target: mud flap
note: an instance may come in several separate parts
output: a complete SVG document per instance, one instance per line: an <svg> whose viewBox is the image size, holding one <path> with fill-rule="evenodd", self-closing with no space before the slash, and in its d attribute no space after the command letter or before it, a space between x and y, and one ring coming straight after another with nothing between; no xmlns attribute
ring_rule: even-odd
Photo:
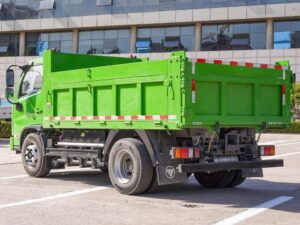
<svg viewBox="0 0 300 225"><path fill-rule="evenodd" d="M157 166L156 169L158 179L158 183L159 185L163 185L179 183L185 182L187 179L187 174L185 173L179 173L178 169L177 168L176 169L177 165L169 165L167 166Z"/></svg>
<svg viewBox="0 0 300 225"><path fill-rule="evenodd" d="M250 169L246 168L248 169L242 169L242 176L245 177L263 177L263 169L261 168L248 168Z"/></svg>

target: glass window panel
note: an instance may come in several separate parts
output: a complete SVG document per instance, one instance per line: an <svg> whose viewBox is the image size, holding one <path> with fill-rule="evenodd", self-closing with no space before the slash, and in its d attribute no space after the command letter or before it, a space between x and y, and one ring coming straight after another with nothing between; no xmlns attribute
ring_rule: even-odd
<svg viewBox="0 0 300 225"><path fill-rule="evenodd" d="M202 31L202 40L201 42L202 50L235 50L258 49L266 49L266 27L265 23L245 23L243 24L229 24L211 25L203 26Z"/></svg>
<svg viewBox="0 0 300 225"><path fill-rule="evenodd" d="M159 0L160 2L160 10L164 11L167 10L172 10L176 9L176 1L174 0Z"/></svg>
<svg viewBox="0 0 300 225"><path fill-rule="evenodd" d="M278 49L279 48L285 49L290 48L299 48L300 46L300 21L285 21L283 22L275 22L274 25L274 48Z"/></svg>
<svg viewBox="0 0 300 225"><path fill-rule="evenodd" d="M145 12L150 11L159 11L159 0L145 0L144 3L144 10Z"/></svg>
<svg viewBox="0 0 300 225"><path fill-rule="evenodd" d="M99 54L103 53L104 40L102 39L98 39L100 40L92 40L93 51L96 52L93 54Z"/></svg>
<svg viewBox="0 0 300 225"><path fill-rule="evenodd" d="M55 3L54 5L54 0L42 0L41 2L40 0L39 9L41 10L45 10L54 9Z"/></svg>
<svg viewBox="0 0 300 225"><path fill-rule="evenodd" d="M91 36L92 34L91 39L95 40L99 39L103 39L104 37L104 31L93 31L92 33L91 31Z"/></svg>
<svg viewBox="0 0 300 225"><path fill-rule="evenodd" d="M95 15L97 14L97 10L96 3L97 0L83 0L83 10L82 15L84 16Z"/></svg>
<svg viewBox="0 0 300 225"><path fill-rule="evenodd" d="M183 35L195 35L195 28L191 26L192 27L181 27L181 30L180 34Z"/></svg>
<svg viewBox="0 0 300 225"><path fill-rule="evenodd" d="M142 29L138 29L137 36L139 38L144 38L152 36L151 35L151 29L145 28L140 28Z"/></svg>
<svg viewBox="0 0 300 225"><path fill-rule="evenodd" d="M111 39L119 37L118 36L118 31L116 30L108 30L106 31L105 32L105 36L104 34L105 38L106 39L110 39L111 37Z"/></svg>
<svg viewBox="0 0 300 225"><path fill-rule="evenodd" d="M112 7L113 13L117 13L115 14L122 13L127 13L127 0L113 0L113 4Z"/></svg>
<svg viewBox="0 0 300 225"><path fill-rule="evenodd" d="M165 36L165 34L166 30L162 28L153 28L151 31L151 36L155 36L153 37L157 36L155 37L161 36Z"/></svg>
<svg viewBox="0 0 300 225"><path fill-rule="evenodd" d="M84 32L80 32L79 35L79 40L87 40L91 39L91 33L93 32L86 31L82 31Z"/></svg>
<svg viewBox="0 0 300 225"><path fill-rule="evenodd" d="M119 53L126 53L130 52L130 39L122 38L123 39L118 39L118 45Z"/></svg>
<svg viewBox="0 0 300 225"><path fill-rule="evenodd" d="M19 52L19 35L17 34L0 34L0 56L18 56Z"/></svg>
<svg viewBox="0 0 300 225"><path fill-rule="evenodd" d="M102 31L80 32L79 35L79 52L83 54L99 54L106 53L104 54L119 53L126 53L130 52L130 30L126 29L127 30L124 29L120 30L108 30Z"/></svg>
<svg viewBox="0 0 300 225"><path fill-rule="evenodd" d="M96 4L98 5L96 6L107 6L112 5L112 0L97 0Z"/></svg>
<svg viewBox="0 0 300 225"><path fill-rule="evenodd" d="M73 45L72 41L61 41L61 49L60 47L61 52L70 53L74 52L73 51Z"/></svg>
<svg viewBox="0 0 300 225"><path fill-rule="evenodd" d="M227 7L228 5L228 1L226 0L211 0L210 2L210 6L215 8L216 7Z"/></svg>
<svg viewBox="0 0 300 225"><path fill-rule="evenodd" d="M233 32L236 33L249 33L250 29L250 28L249 24L234 24L233 27Z"/></svg>
<svg viewBox="0 0 300 225"><path fill-rule="evenodd" d="M61 33L49 33L49 41L60 41L61 39Z"/></svg>
<svg viewBox="0 0 300 225"><path fill-rule="evenodd" d="M92 49L91 40L80 40L79 43L79 48L78 50L80 54L89 54L89 50Z"/></svg>
<svg viewBox="0 0 300 225"><path fill-rule="evenodd" d="M26 0L15 0L15 19L27 19L28 6L26 5L28 5L28 1Z"/></svg>
<svg viewBox="0 0 300 225"><path fill-rule="evenodd" d="M104 42L104 54L117 54L119 53L118 44L118 40L116 39L105 39Z"/></svg>
<svg viewBox="0 0 300 225"><path fill-rule="evenodd" d="M188 51L194 51L195 49L195 44L194 46L195 40L194 36L181 36L180 38L182 46L183 46L183 50Z"/></svg>
<svg viewBox="0 0 300 225"><path fill-rule="evenodd" d="M144 7L143 0L128 0L128 8L130 11L131 12L142 12Z"/></svg>
<svg viewBox="0 0 300 225"><path fill-rule="evenodd" d="M83 7L83 0L72 0L70 1L69 2L69 16L80 16L82 15Z"/></svg>
<svg viewBox="0 0 300 225"><path fill-rule="evenodd" d="M261 32L262 33L266 32L266 24L264 23L251 23L250 26L250 32L253 33Z"/></svg>
<svg viewBox="0 0 300 225"><path fill-rule="evenodd" d="M72 41L73 39L73 33L71 32L62 32L61 35L61 40L68 41Z"/></svg>
<svg viewBox="0 0 300 225"><path fill-rule="evenodd" d="M130 30L118 30L118 38L130 38Z"/></svg>
<svg viewBox="0 0 300 225"><path fill-rule="evenodd" d="M176 3L176 9L191 9L193 6L193 0L177 0Z"/></svg>
<svg viewBox="0 0 300 225"><path fill-rule="evenodd" d="M69 0L55 0L55 17L65 17L69 16L69 8L68 6Z"/></svg>
<svg viewBox="0 0 300 225"><path fill-rule="evenodd" d="M166 36L180 36L180 27L172 27L170 28L166 28Z"/></svg>
<svg viewBox="0 0 300 225"><path fill-rule="evenodd" d="M266 47L266 33L254 33L250 34L251 41L250 43L251 49L265 49Z"/></svg>

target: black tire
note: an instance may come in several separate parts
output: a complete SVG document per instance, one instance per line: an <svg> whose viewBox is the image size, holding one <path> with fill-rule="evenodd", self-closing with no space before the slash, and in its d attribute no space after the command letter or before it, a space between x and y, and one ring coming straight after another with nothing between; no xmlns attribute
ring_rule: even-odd
<svg viewBox="0 0 300 225"><path fill-rule="evenodd" d="M231 172L225 171L218 171L216 172L207 173L203 172L194 173L194 175L199 184L206 188L222 188L229 187L236 175L236 172L234 171L229 171Z"/></svg>
<svg viewBox="0 0 300 225"><path fill-rule="evenodd" d="M152 179L149 186L146 191L148 193L153 193L157 191L159 186L158 183L157 173L156 168L154 168L153 173Z"/></svg>
<svg viewBox="0 0 300 225"><path fill-rule="evenodd" d="M50 171L50 166L48 161L45 156L45 146L43 140L41 136L35 133L30 133L32 134L27 135L22 145L22 160L23 166L28 175L34 177L44 177L48 175Z"/></svg>
<svg viewBox="0 0 300 225"><path fill-rule="evenodd" d="M225 188L229 186L229 184L231 184L236 175L236 172L234 171L224 171L223 174L223 176L218 186L220 188Z"/></svg>
<svg viewBox="0 0 300 225"><path fill-rule="evenodd" d="M206 188L215 188L219 187L219 185L223 176L224 172L223 171L219 171L217 172L213 172L209 173L201 172L194 173L194 175L199 184Z"/></svg>
<svg viewBox="0 0 300 225"><path fill-rule="evenodd" d="M108 165L109 175L112 184L120 193L130 195L139 194L145 192L148 188L152 180L153 174L153 168L150 157L143 143L136 139L130 138L126 138L118 141L114 144L109 155L109 161Z"/></svg>
<svg viewBox="0 0 300 225"><path fill-rule="evenodd" d="M230 188L235 187L241 185L246 179L246 178L242 176L242 170L236 170L235 173L235 175L232 181L233 182L231 182L226 186L228 187L232 187Z"/></svg>

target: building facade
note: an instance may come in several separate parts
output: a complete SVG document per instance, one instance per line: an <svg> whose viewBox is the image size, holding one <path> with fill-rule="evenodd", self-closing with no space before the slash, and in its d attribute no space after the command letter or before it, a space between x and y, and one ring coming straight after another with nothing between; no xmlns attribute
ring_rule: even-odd
<svg viewBox="0 0 300 225"><path fill-rule="evenodd" d="M242 61L271 64L283 59L289 60L300 81L300 0L0 0L0 96L4 94L5 82L5 69L12 64L24 64L30 60L41 56L44 49L56 49L62 52L67 52L85 54L110 54L128 56L133 54L154 59L167 57L171 51L186 50L191 58L205 58Z"/></svg>

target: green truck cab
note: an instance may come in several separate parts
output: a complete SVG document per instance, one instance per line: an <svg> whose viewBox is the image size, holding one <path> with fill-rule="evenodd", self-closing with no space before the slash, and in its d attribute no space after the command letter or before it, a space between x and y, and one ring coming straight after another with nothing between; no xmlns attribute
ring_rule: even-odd
<svg viewBox="0 0 300 225"><path fill-rule="evenodd" d="M68 54L58 53L54 51L45 51L42 59L33 61L26 65L18 67L23 70L19 84L14 87L14 72L11 65L7 71L7 84L6 95L13 105L11 148L21 153L24 167L29 175L35 177L47 176L51 170L71 166L90 167L108 171L113 186L123 194L137 194L153 190L155 186L183 182L192 172L200 184L206 187L233 187L242 183L247 177L262 176L262 168L269 167L283 166L283 160L262 160L261 156L274 154L274 146L258 146L259 134L267 128L277 128L289 126L291 119L290 104L290 93L293 79L293 75L287 62L281 62L274 65L232 62L225 62L221 60L189 59L184 52L173 52L168 59L152 61L145 59Z"/></svg>

